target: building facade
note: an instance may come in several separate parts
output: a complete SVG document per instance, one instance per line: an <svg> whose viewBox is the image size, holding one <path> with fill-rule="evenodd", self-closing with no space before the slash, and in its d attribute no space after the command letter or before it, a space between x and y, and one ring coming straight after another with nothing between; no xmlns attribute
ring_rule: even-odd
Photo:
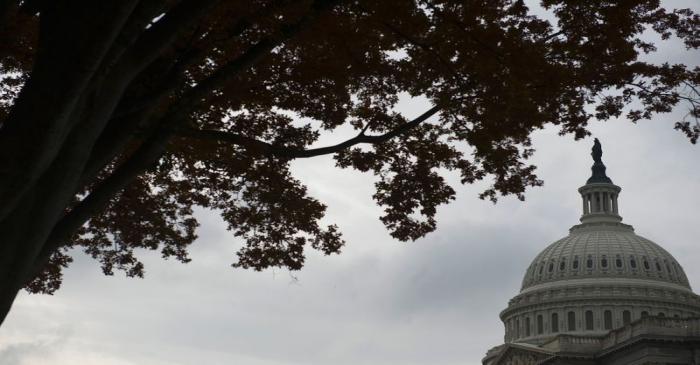
<svg viewBox="0 0 700 365"><path fill-rule="evenodd" d="M632 226L623 223L618 209L618 197L621 190L606 174L600 143L596 138L592 153L594 161L591 178L578 190L582 198L582 210L581 223L572 227L568 235L545 248L532 262L526 271L519 294L510 300L506 309L499 314L505 326L504 344L490 349L482 362L487 365L582 364L700 364L700 297L693 293L683 269L673 256L657 244L636 234Z"/></svg>

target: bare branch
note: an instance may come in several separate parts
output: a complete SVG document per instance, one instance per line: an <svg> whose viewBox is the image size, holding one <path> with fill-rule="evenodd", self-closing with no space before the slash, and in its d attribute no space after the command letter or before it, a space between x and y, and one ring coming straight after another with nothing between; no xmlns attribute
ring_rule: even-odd
<svg viewBox="0 0 700 365"><path fill-rule="evenodd" d="M364 134L364 130L354 137L338 144L330 146L303 150L287 148L278 146L252 138L237 134L224 131L208 130L184 129L176 130L175 134L184 137L224 142L242 146L252 152L262 154L269 154L281 157L293 159L300 158L307 158L335 153L339 152L359 144L379 144L391 139L402 134L415 127L440 111L440 107L435 106L430 109L411 121L403 124L385 134L369 136Z"/></svg>

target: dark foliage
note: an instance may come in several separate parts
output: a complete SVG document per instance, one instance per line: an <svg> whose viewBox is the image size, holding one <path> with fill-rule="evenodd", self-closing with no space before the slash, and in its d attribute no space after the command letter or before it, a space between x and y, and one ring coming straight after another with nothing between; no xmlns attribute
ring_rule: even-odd
<svg viewBox="0 0 700 365"><path fill-rule="evenodd" d="M332 154L340 168L352 168L377 175L375 201L385 209L381 219L397 240L415 240L434 230L437 207L455 198L439 171L456 170L465 184L488 178L494 182L481 196L495 201L500 194L522 197L527 187L541 185L527 159L531 155L530 132L549 124L559 126L562 133L585 138L587 122L625 115L634 122L682 105L691 108L688 116L674 125L695 143L700 135L700 69L681 64L651 64L639 57L656 49L641 33L657 33L663 42L675 36L693 53L700 45L700 17L689 10L666 10L653 0L601 1L542 1L556 23L534 15L522 1L501 0L339 1L258 1L162 0L46 1L3 1L0 6L0 237L0 293L6 313L19 288L50 294L60 286L62 269L70 263L69 248L81 248L101 263L105 275L121 269L129 276L142 276L144 268L135 255L141 248L161 251L163 257L188 262L187 248L196 238L195 206L218 210L234 235L245 241L234 266L259 270L270 267L302 268L307 245L331 255L344 245L337 227L320 224L325 209L289 171L290 160ZM425 97L433 106L414 120L395 112L400 97ZM320 134L335 132L341 126L355 128L357 136L335 146L310 148Z"/></svg>

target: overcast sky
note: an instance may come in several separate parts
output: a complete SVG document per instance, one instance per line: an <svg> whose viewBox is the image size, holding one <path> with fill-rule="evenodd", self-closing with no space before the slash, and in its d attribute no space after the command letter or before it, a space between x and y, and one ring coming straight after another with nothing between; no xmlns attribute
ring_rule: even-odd
<svg viewBox="0 0 700 365"><path fill-rule="evenodd" d="M258 365L333 364L373 365L424 364L477 365L490 347L503 343L503 327L497 315L518 291L525 269L540 250L568 233L568 228L578 222L581 206L577 190L590 175L592 138L580 141L558 136L556 129L549 128L534 134L534 162L545 185L528 191L525 203L509 197L494 205L476 198L487 185L460 186L450 174L458 193L455 202L439 209L437 231L414 243L400 243L391 238L377 217L382 213L372 200L373 176L334 168L332 158L318 158L294 164L296 175L309 186L310 194L328 205L327 222L339 224L348 243L341 255L326 257L310 252L305 269L292 275L282 270L254 272L230 268L239 245L215 213L198 211L202 224L197 242L191 247L192 262L186 265L160 259L158 254L143 254L147 272L144 280L103 276L97 263L81 254L66 272L63 288L54 296L20 295L0 333L0 365L70 364L135 365L243 364ZM619 205L625 222L634 226L637 233L662 245L681 262L693 287L700 287L699 163L700 149L671 127L684 114L682 110L634 125L624 120L592 124L591 131L601 140L609 177L623 188ZM682 47L662 49L659 60L681 61ZM420 102L405 102L401 110L410 117L424 110ZM669 7L688 6L691 2L670 1Z"/></svg>

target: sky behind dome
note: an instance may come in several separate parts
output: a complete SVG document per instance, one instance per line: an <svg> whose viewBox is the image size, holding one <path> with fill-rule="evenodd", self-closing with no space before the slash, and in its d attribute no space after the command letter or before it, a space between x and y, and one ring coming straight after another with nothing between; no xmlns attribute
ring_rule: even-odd
<svg viewBox="0 0 700 365"><path fill-rule="evenodd" d="M508 196L495 204L476 198L488 184L459 185L456 174L446 174L457 191L457 200L439 209L437 231L413 243L401 243L391 238L378 218L382 211L372 200L374 178L368 174L335 168L330 156L294 162L294 174L309 186L310 194L329 206L325 221L338 224L348 242L341 255L325 257L310 250L306 266L299 273L276 270L256 272L230 268L240 245L213 211L197 211L202 224L198 239L191 247L192 262L186 265L161 259L157 253L145 253L146 279L103 276L98 264L80 253L65 274L64 285L53 297L21 293L0 333L0 365L70 364L133 365L245 364L256 365L338 364L397 365L402 364L477 365L488 349L503 342L503 326L497 315L517 293L526 268L539 251L568 232L582 214L578 189L590 175L592 137L576 142L571 136L559 137L555 128L547 128L532 135L536 152L532 159L545 186L528 190L525 203ZM634 225L636 233L657 242L678 259L694 288L700 287L700 226L698 220L700 173L698 166L699 148L671 126L686 112L683 108L634 125L623 119L591 124L593 135L601 140L608 176L621 187L620 208L625 223ZM661 49L655 57L657 61L686 62L700 59L698 53L689 56L678 44ZM399 109L410 117L425 111L424 101L408 100ZM695 1L668 1L666 7L700 7Z"/></svg>

